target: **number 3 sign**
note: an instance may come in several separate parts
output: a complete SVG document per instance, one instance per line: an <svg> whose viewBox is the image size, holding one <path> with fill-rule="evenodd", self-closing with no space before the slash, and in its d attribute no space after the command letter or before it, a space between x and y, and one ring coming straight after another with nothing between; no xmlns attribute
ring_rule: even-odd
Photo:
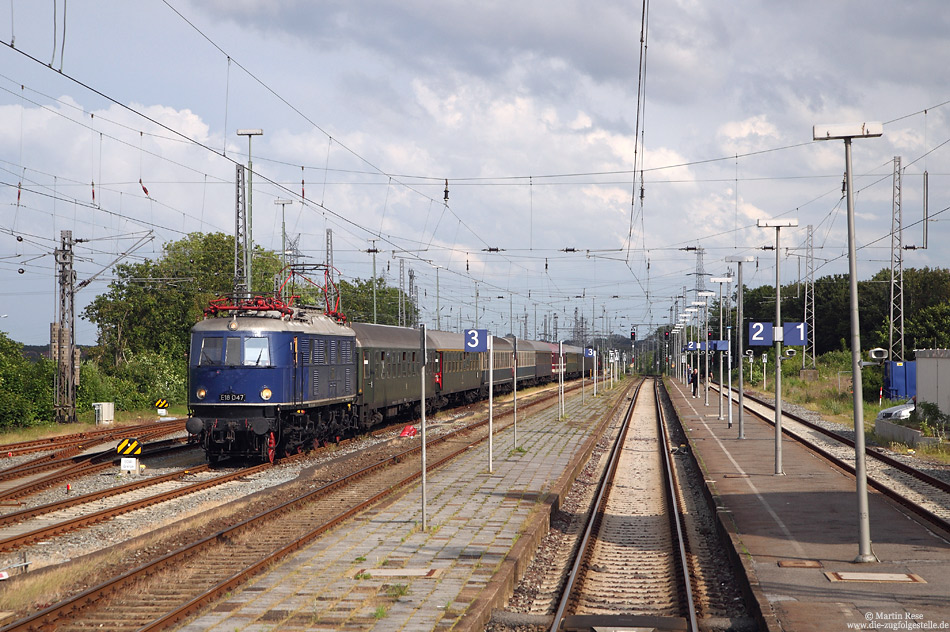
<svg viewBox="0 0 950 632"><path fill-rule="evenodd" d="M468 352L484 352L488 350L488 330L480 329L470 329L464 331L464 350Z"/></svg>

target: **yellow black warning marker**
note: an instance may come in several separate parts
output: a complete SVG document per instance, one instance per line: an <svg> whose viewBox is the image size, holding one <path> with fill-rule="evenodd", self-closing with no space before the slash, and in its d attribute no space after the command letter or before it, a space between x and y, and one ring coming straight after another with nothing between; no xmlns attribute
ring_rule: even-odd
<svg viewBox="0 0 950 632"><path fill-rule="evenodd" d="M158 399L155 403L155 407L161 409L167 409L169 405L168 404L168 400L163 398L162 399Z"/></svg>
<svg viewBox="0 0 950 632"><path fill-rule="evenodd" d="M124 439L117 445L117 453L121 455L140 455L142 452L142 444L136 439Z"/></svg>

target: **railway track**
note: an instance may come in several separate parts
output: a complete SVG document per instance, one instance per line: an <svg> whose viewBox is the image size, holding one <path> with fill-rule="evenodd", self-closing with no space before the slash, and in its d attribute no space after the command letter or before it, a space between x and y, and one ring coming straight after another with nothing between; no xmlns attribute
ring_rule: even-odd
<svg viewBox="0 0 950 632"><path fill-rule="evenodd" d="M10 466L0 471L0 503L10 506L13 501L68 479L84 476L112 467L113 461L117 456L114 445L103 450L103 444L113 444L121 439L136 438L143 442L153 441L150 449L160 451L179 444L185 439L171 440L164 443L153 443L161 437L184 431L184 421L173 420L168 422L98 431L91 436L76 439L77 435L71 435L64 439L65 445L56 443L51 451L46 455ZM8 444L7 448L20 444ZM8 450L7 454L12 454L12 450Z"/></svg>
<svg viewBox="0 0 950 632"><path fill-rule="evenodd" d="M865 451L868 483L877 490L903 505L938 528L950 534L950 484L946 478L940 478L893 457L873 447L867 447ZM853 430L843 428L839 433L782 408L782 430L783 434L807 446L849 473L854 474L855 456ZM774 406L761 398L744 393L745 409L757 418L774 425Z"/></svg>
<svg viewBox="0 0 950 632"><path fill-rule="evenodd" d="M0 444L0 457L4 456L8 458L17 457L38 452L48 452L84 446L89 447L107 441L113 441L119 438L134 437L154 431L169 433L184 430L184 420L175 419L162 422L112 427L79 433L47 437L27 441L5 444Z"/></svg>
<svg viewBox="0 0 950 632"><path fill-rule="evenodd" d="M655 629L698 630L698 616L689 579L688 545L678 504L677 484L657 382L639 387L627 413L596 495L595 505L567 580L551 628L551 632L602 629Z"/></svg>
<svg viewBox="0 0 950 632"><path fill-rule="evenodd" d="M176 547L174 553L160 556L34 615L4 628L8 630L46 629L88 629L89 625L106 629L160 629L173 620L178 620L202 604L228 590L359 510L411 483L420 475L417 461L413 459L419 448L398 451L373 465L315 487L314 481L302 481L274 494L271 506L248 519L223 518L226 528L212 531L199 539ZM486 420L432 440L428 444L430 469L437 467L485 438ZM166 570L175 576L144 590L140 586ZM555 396L548 394L539 400L525 405L525 410L550 403ZM150 596L142 604L137 604L138 595ZM167 604L182 605L171 613ZM268 534L268 538L260 538L262 528ZM142 613L130 618L129 612Z"/></svg>

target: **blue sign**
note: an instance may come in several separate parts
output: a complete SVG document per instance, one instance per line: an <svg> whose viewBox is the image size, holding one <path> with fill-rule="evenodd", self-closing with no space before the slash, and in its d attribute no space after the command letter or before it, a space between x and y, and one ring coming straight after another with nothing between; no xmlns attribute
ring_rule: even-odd
<svg viewBox="0 0 950 632"><path fill-rule="evenodd" d="M464 331L464 350L468 352L487 352L489 337L488 330L482 329L470 329Z"/></svg>
<svg viewBox="0 0 950 632"><path fill-rule="evenodd" d="M773 344L773 323L749 322L749 346L769 346Z"/></svg>
<svg viewBox="0 0 950 632"><path fill-rule="evenodd" d="M749 325L749 342L750 346L771 346L775 340L772 323L751 322ZM800 322L785 322L782 328L782 340L786 346L805 346L807 339L807 324Z"/></svg>
<svg viewBox="0 0 950 632"><path fill-rule="evenodd" d="M589 357L590 358L594 357L594 349L589 347L585 349L585 354L584 352L585 357Z"/></svg>
<svg viewBox="0 0 950 632"><path fill-rule="evenodd" d="M805 346L807 339L807 324L802 322L785 322L783 326L784 344L788 346Z"/></svg>

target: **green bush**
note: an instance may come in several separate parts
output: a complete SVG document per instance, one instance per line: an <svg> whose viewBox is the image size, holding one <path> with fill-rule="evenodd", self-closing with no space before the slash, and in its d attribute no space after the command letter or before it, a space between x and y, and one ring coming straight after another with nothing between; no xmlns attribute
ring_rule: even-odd
<svg viewBox="0 0 950 632"><path fill-rule="evenodd" d="M184 362L179 361L170 353L141 352L118 367L112 375L106 373L94 362L83 363L77 398L77 408L79 412L91 410L94 402L113 401L117 410L128 411L152 407L157 399L164 398L173 403L184 403L186 399L187 368Z"/></svg>

